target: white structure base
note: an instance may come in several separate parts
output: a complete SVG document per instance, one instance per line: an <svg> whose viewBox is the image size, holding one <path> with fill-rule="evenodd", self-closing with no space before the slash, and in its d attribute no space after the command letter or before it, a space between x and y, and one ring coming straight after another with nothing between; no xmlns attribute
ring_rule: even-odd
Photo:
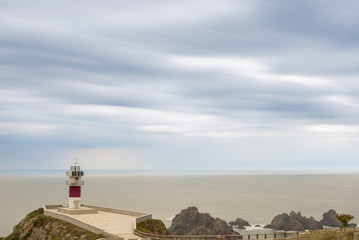
<svg viewBox="0 0 359 240"><path fill-rule="evenodd" d="M44 215L53 217L62 220L69 222L97 234L102 234L107 237L111 239L134 240L146 240L134 234L134 229L136 229L136 223L149 219L152 219L152 215L148 213L135 212L131 211L104 207L91 205L83 205L80 210L69 210L70 213L64 213L64 211L58 211L58 209L67 209L62 205L44 205ZM73 212L79 212L83 211L82 208L87 209L97 210L97 214L90 213L84 214L73 214Z"/></svg>
<svg viewBox="0 0 359 240"><path fill-rule="evenodd" d="M81 197L69 197L69 208L74 209L79 209L81 206Z"/></svg>
<svg viewBox="0 0 359 240"><path fill-rule="evenodd" d="M59 212L71 215L86 214L96 214L99 212L95 209L89 208L81 206L81 208L77 209L70 208L66 207L58 207L57 210Z"/></svg>

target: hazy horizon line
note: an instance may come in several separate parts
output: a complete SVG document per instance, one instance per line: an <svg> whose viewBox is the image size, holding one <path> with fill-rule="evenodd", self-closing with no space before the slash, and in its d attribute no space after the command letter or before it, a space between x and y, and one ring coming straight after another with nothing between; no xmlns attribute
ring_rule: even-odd
<svg viewBox="0 0 359 240"><path fill-rule="evenodd" d="M336 171L324 170L312 170L314 171L306 170L255 170L257 171L249 170L208 170L204 169L186 170L182 169L178 170L170 169L82 169L88 172L98 172L111 173L115 172L130 173L182 173L187 174L185 173L194 174L264 174L262 175L271 174L331 174L354 174L359 173L359 170L340 170ZM53 172L57 172L68 171L67 167L66 169L0 169L0 173L3 172L44 172L48 171Z"/></svg>

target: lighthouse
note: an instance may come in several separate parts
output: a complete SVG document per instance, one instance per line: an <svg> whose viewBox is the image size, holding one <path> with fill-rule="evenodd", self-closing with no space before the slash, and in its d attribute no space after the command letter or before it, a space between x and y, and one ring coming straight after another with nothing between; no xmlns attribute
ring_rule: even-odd
<svg viewBox="0 0 359 240"><path fill-rule="evenodd" d="M65 182L67 183L65 184L69 186L69 208L72 209L79 209L81 206L81 186L84 185L84 181L80 179L83 175L84 177L84 171L80 171L80 165L79 167L75 161L74 165L70 167L70 171L67 171L66 174L69 178L69 180Z"/></svg>

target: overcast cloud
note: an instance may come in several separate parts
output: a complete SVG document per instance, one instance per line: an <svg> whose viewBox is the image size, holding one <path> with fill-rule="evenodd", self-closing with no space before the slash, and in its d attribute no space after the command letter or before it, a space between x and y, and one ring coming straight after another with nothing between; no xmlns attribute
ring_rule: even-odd
<svg viewBox="0 0 359 240"><path fill-rule="evenodd" d="M0 169L65 169L77 155L81 165L89 169L229 170L238 171L347 171L358 170L359 140L359 5L358 1L254 1L98 1L84 2L62 1L0 1L0 154Z"/></svg>

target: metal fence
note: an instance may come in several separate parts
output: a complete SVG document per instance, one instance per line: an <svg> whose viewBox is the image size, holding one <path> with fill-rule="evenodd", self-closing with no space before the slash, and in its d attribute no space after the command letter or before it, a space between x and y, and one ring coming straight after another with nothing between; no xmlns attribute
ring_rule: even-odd
<svg viewBox="0 0 359 240"><path fill-rule="evenodd" d="M144 238L150 238L153 240L166 240L164 239L173 240L192 240L190 239L199 240L225 240L248 239L268 239L285 238L295 236L299 236L297 235L304 233L302 232L290 232L268 233L255 234L233 235L165 235L151 234L142 232L135 229L134 232L137 235Z"/></svg>

